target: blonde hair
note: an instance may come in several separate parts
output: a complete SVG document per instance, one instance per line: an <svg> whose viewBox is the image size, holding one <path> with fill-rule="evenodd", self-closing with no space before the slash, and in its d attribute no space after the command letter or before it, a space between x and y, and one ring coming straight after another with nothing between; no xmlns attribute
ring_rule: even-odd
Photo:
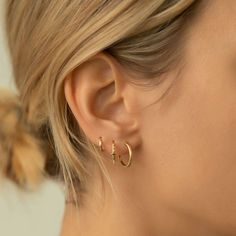
<svg viewBox="0 0 236 236"><path fill-rule="evenodd" d="M157 0L143 1L129 0L95 1L73 0L53 0L49 1L39 0L35 1L23 0L6 0L6 29L13 67L15 82L19 92L18 98L27 121L48 147L44 159L52 164L59 162L60 170L69 188L78 187L82 189L86 186L87 176L89 172L87 162L93 161L103 168L96 146L89 141L75 120L64 97L63 82L70 72L94 55L101 51L106 51L115 57L120 64L126 68L128 73L135 73L135 83L148 84L158 83L160 75L171 69L180 58L182 32L187 21L193 13L189 14L195 7L196 3L201 1L191 0ZM38 174L42 173L41 162L33 161L29 158L24 159L24 154L20 153L17 157L21 163L26 162L38 166ZM17 176L24 175L28 180L32 178L31 174L26 174L19 172L15 170ZM58 169L53 168L52 175ZM1 103L0 106L10 106Z"/></svg>

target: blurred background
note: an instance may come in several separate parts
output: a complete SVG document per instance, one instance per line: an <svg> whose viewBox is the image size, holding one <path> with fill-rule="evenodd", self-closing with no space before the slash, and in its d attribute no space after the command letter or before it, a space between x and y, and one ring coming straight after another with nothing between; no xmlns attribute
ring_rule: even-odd
<svg viewBox="0 0 236 236"><path fill-rule="evenodd" d="M52 181L46 181L36 192L24 192L19 189L12 182L0 178L0 236L59 236L64 207L64 199L62 186ZM15 90L14 86L9 57L4 31L4 0L0 0L0 69L0 87L6 87Z"/></svg>

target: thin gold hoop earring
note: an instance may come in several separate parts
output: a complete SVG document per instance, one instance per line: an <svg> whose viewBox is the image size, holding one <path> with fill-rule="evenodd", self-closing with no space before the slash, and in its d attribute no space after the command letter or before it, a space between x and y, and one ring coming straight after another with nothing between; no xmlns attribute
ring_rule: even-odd
<svg viewBox="0 0 236 236"><path fill-rule="evenodd" d="M115 149L116 145L115 147L115 142L116 141L112 140L112 149L111 153L112 159L113 164L115 164L116 158L116 151L115 153L116 150Z"/></svg>
<svg viewBox="0 0 236 236"><path fill-rule="evenodd" d="M98 144L101 152L105 151L104 150L102 138L100 135Z"/></svg>
<svg viewBox="0 0 236 236"><path fill-rule="evenodd" d="M129 156L128 162L126 163L122 160L120 155L118 155L118 158L121 164L125 167L130 167L132 163L132 150L130 146L127 142L125 142L125 146L126 146L128 150Z"/></svg>

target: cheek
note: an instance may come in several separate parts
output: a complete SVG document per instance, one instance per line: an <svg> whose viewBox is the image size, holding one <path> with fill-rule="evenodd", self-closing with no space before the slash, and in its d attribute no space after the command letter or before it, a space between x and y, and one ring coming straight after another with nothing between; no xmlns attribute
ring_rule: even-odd
<svg viewBox="0 0 236 236"><path fill-rule="evenodd" d="M162 104L156 105L147 112L144 119L149 120L144 128L143 135L150 138L144 139L144 144L147 162L149 179L153 179L158 189L158 194L166 204L170 207L188 212L216 224L222 224L225 219L227 225L236 223L236 181L236 86L227 81L222 82L216 75L209 77L215 79L215 82L211 84L212 81L207 81L208 75L207 78L201 77L201 81L197 78L186 79L176 82L171 93Z"/></svg>

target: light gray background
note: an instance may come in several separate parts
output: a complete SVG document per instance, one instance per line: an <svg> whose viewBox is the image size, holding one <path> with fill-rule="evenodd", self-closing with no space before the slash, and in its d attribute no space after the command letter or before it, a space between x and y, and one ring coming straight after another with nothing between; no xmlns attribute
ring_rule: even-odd
<svg viewBox="0 0 236 236"><path fill-rule="evenodd" d="M51 181L45 182L36 192L30 193L21 191L13 184L9 181L7 181L0 177L0 236L58 236L60 231L61 223L63 215L64 205L64 198L62 188L63 187ZM0 87L6 87L15 90L12 75L10 62L4 34L4 0L0 0Z"/></svg>

